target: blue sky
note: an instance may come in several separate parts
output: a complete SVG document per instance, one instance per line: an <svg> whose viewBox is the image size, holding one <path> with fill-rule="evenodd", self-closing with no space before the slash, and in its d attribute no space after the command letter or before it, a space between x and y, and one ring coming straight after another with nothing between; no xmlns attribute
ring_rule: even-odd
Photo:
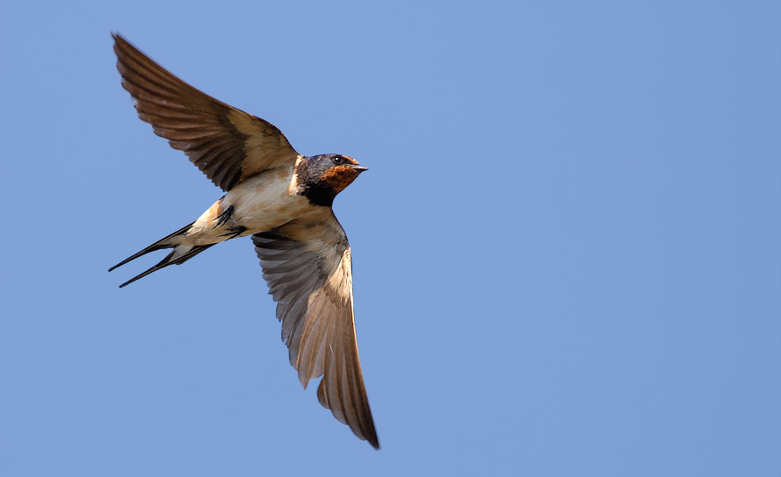
<svg viewBox="0 0 781 477"><path fill-rule="evenodd" d="M4 476L518 475L541 476L778 476L781 470L781 12L778 2L330 2L3 2L0 17L0 330L0 467ZM108 274L106 268L194 219L222 193L137 117L115 69L110 31L118 31L168 69L207 93L277 124L301 153L344 152L371 168L335 200L335 211L351 239L357 330L366 384L383 450L375 452L318 405L314 386L302 391L280 340L280 329L250 239L234 240L120 290L116 286L162 258L152 256Z"/></svg>

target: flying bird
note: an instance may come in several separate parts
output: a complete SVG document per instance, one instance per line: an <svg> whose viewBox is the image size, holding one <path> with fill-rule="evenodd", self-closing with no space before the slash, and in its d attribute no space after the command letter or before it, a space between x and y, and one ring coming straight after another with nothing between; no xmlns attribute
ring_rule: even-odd
<svg viewBox="0 0 781 477"><path fill-rule="evenodd" d="M300 155L278 128L266 121L222 102L189 85L163 68L117 34L112 34L122 86L130 93L140 119L150 124L156 134L168 140L171 147L182 151L225 194L194 221L111 267L110 271L146 254L163 249L171 250L161 262L119 286L125 286L162 268L183 263L217 243L244 236L251 236L270 293L277 304L276 313L282 324L282 339L289 349L289 358L303 387L312 379L322 377L317 393L320 404L331 411L337 420L349 426L356 436L379 450L379 444L362 376L354 324L351 251L345 232L332 211L333 199L367 169L351 157L340 154Z"/></svg>

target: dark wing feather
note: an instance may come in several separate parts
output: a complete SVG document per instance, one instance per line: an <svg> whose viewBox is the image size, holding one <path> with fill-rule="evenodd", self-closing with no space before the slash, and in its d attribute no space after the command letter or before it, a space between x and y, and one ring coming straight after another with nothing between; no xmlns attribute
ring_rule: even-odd
<svg viewBox="0 0 781 477"><path fill-rule="evenodd" d="M298 154L278 128L270 123L224 103L196 89L170 73L141 52L119 35L114 34L114 50L118 58L117 67L122 77L122 85L132 95L139 117L144 121L152 125L156 134L169 140L171 147L183 151L196 166L219 187L226 191L245 179L272 167L294 163Z"/></svg>
<svg viewBox="0 0 781 477"><path fill-rule="evenodd" d="M306 387L310 379L323 376L318 391L318 399L324 407L330 409L339 421L350 426L356 436L379 449L379 445L362 375L355 333L352 292L351 253L345 233L329 208L301 218L271 231L253 235L253 241L272 295L277 303L277 316L282 322L282 339L289 348L290 363L297 369L301 384Z"/></svg>

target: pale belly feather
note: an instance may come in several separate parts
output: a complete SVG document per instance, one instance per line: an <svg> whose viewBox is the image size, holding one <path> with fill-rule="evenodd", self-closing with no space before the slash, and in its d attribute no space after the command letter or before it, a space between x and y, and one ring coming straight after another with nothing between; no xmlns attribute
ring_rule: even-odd
<svg viewBox="0 0 781 477"><path fill-rule="evenodd" d="M306 198L295 193L295 178L291 179L291 169L276 169L262 173L239 184L201 215L182 239L183 244L203 245L222 241L238 236L245 236L279 227L311 208L309 202ZM229 218L221 220L220 215L232 207ZM241 228L246 229L237 235L236 230Z"/></svg>

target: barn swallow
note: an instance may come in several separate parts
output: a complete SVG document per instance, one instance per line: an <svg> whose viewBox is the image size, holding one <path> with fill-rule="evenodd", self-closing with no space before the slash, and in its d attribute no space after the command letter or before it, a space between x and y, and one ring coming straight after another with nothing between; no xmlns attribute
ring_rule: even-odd
<svg viewBox="0 0 781 477"><path fill-rule="evenodd" d="M161 262L121 285L125 286L162 268L183 263L217 243L251 235L269 291L277 305L276 314L282 325L282 339L289 349L290 364L297 370L300 383L305 389L310 380L322 376L317 395L321 405L331 410L336 419L350 427L356 436L379 450L379 444L363 380L355 332L352 285L351 250L344 230L331 209L335 197L367 169L349 156L338 154L303 156L296 151L278 128L270 123L224 103L194 88L163 68L117 34L112 34L122 86L130 93L140 119L150 124L156 134L168 140L171 147L182 151L225 194L192 223L170 234L112 267L110 271L148 253L163 249L172 250Z"/></svg>

